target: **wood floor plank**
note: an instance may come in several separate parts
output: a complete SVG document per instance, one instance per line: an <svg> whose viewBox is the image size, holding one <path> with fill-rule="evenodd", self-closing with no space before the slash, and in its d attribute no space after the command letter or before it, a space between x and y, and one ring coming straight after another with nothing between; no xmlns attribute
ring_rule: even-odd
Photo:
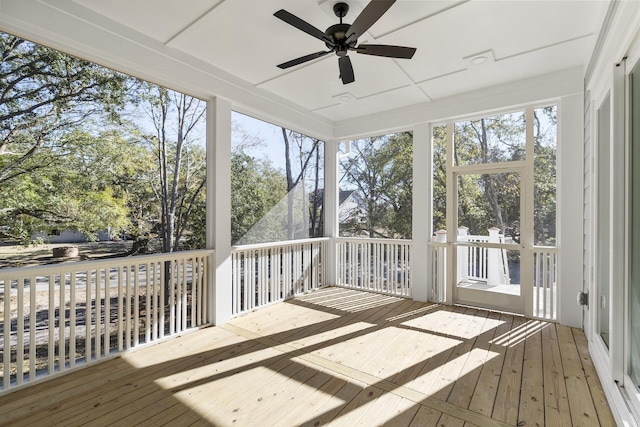
<svg viewBox="0 0 640 427"><path fill-rule="evenodd" d="M71 372L66 374L54 383L47 381L28 388L28 391L19 391L0 399L0 414L5 414L12 419L19 419L31 413L44 411L54 402L60 407L71 401L77 401L88 398L88 391L97 390L101 387L118 387L117 381L123 379L126 383L135 375L139 374L140 367L147 366L161 361L166 364L167 356L162 357L162 352L157 351L156 345L136 350L107 363L99 363L91 367L85 368L81 371ZM175 357L186 357L189 353L192 343L197 342L201 346L204 342L212 347L207 347L207 351L215 351L219 348L236 345L244 339L224 331L208 328L199 332L200 339L194 333L187 334L179 339L167 341L166 345L171 345L176 350L170 353ZM192 354L189 358L189 363L197 363L198 356ZM19 398L19 403L14 400Z"/></svg>
<svg viewBox="0 0 640 427"><path fill-rule="evenodd" d="M303 400L300 404L294 407L288 406L288 411L279 418L274 425L274 427L287 427L309 421L310 415L314 413L341 389L347 385L348 380L341 375L332 373L330 380L325 383L307 398Z"/></svg>
<svg viewBox="0 0 640 427"><path fill-rule="evenodd" d="M543 379L545 398L545 421L546 425L571 425L571 418L567 395L566 384L564 380L564 372L557 337L555 324L547 324L541 331L543 354Z"/></svg>
<svg viewBox="0 0 640 427"><path fill-rule="evenodd" d="M338 414L328 425L331 426L353 426L358 425L358 423L365 413L373 408L377 400L384 392L384 390L372 386L368 386L360 391Z"/></svg>
<svg viewBox="0 0 640 427"><path fill-rule="evenodd" d="M53 423L77 417L79 413L86 413L94 408L98 412L107 411L104 407L107 403L113 404L113 399L117 399L130 393L135 393L139 396L146 392L152 392L158 389L157 385L152 384L144 388L148 377L156 378L177 373L181 376L184 371L208 362L208 357L216 358L251 350L256 344L236 339L228 341L235 344L225 347L220 351L215 350L210 353L201 353L190 357L179 359L146 369L139 369L129 375L117 376L115 380L95 384L90 393L77 394L76 390L72 396L58 396L54 402L45 401L43 406L35 414L20 417L22 421L34 423L46 418L49 422ZM124 357L118 360L120 367L126 361ZM121 404L126 404L127 400L120 400ZM134 357L132 352L128 357ZM115 367L114 372L119 371Z"/></svg>
<svg viewBox="0 0 640 427"><path fill-rule="evenodd" d="M412 333L408 336L411 344L405 347L405 351L400 354L393 360L392 365L397 366L394 372L390 372L390 380L397 384L408 385L421 374L420 373L431 358L439 353L447 340L446 333L443 333L449 324L451 313L455 308L447 306L440 306L436 311L430 312L421 319L414 319L404 325L410 328Z"/></svg>
<svg viewBox="0 0 640 427"><path fill-rule="evenodd" d="M306 427L326 425L334 419L344 408L352 400L364 389L365 385L361 383L360 384L352 380L351 380L334 395L323 404L311 415L311 419L305 422L301 423L301 427Z"/></svg>
<svg viewBox="0 0 640 427"><path fill-rule="evenodd" d="M571 391L568 395L568 399L571 416L571 420L574 425L589 426L598 426L599 424L597 415L585 376L581 361L571 329L568 326L556 325L556 328L566 387Z"/></svg>
<svg viewBox="0 0 640 427"><path fill-rule="evenodd" d="M442 413L430 408L422 406L417 412L409 427L436 427L442 415Z"/></svg>
<svg viewBox="0 0 640 427"><path fill-rule="evenodd" d="M499 420L511 425L517 424L523 364L524 352L524 341L523 337L525 320L518 316L514 317L509 335L508 347L506 352L493 410L492 418Z"/></svg>
<svg viewBox="0 0 640 427"><path fill-rule="evenodd" d="M489 350L490 356L483 366L469 406L470 410L487 416L491 416L493 409L506 354L508 346L508 338L514 317L511 315L501 314L499 324L496 328L494 335L490 343Z"/></svg>
<svg viewBox="0 0 640 427"><path fill-rule="evenodd" d="M543 377L543 368L541 334L541 321L529 320L526 325L526 337L521 390L518 420L518 425L529 426L538 426L542 427L544 424L544 400Z"/></svg>
<svg viewBox="0 0 640 427"><path fill-rule="evenodd" d="M443 414L440 418L437 423L439 426L456 427L464 427L465 423L464 421L447 414Z"/></svg>
<svg viewBox="0 0 640 427"><path fill-rule="evenodd" d="M600 425L604 426L615 425L615 421L602 387L591 358L588 351L588 343L584 332L578 329L572 328L574 338L580 357L582 366L585 372L585 376L589 385L589 390L595 406Z"/></svg>
<svg viewBox="0 0 640 427"><path fill-rule="evenodd" d="M467 308L457 307L450 312L448 317L450 321L446 336L436 336L436 341L434 354L425 361L420 363L421 367L420 371L408 385L411 388L426 394L430 393L432 389L432 385L440 378L440 374L454 349L463 342L461 337L468 324L469 319L458 315L467 312Z"/></svg>
<svg viewBox="0 0 640 427"><path fill-rule="evenodd" d="M447 401L463 408L468 408L476 388L483 367L486 362L489 355L490 342L494 336L496 330L500 323L500 313L490 312L481 324L480 328L477 332L477 337L474 341L471 349L469 350L468 355L448 396ZM477 319L483 319L482 315Z"/></svg>
<svg viewBox="0 0 640 427"><path fill-rule="evenodd" d="M434 397L445 401L448 399L457 380L458 381L479 333L481 332L487 316L489 312L468 308L463 317L468 317L466 326L459 335L461 342L455 346L449 354L448 360L437 369L438 375L428 389L427 394L434 396Z"/></svg>
<svg viewBox="0 0 640 427"><path fill-rule="evenodd" d="M411 423L421 406L410 400L403 398L397 405L394 409L392 416L384 421L382 425L384 427L388 427L407 426Z"/></svg>
<svg viewBox="0 0 640 427"><path fill-rule="evenodd" d="M143 411L146 406L151 406L163 399L188 393L195 397L202 392L202 388L196 385L200 383L216 387L216 390L223 390L228 387L243 386L238 377L244 378L249 375L232 375L236 370L228 368L235 364L236 360L227 359L217 363L213 358L209 363L205 362L201 365L187 370L183 373L179 371L167 376L153 376L151 380L141 381L140 386L136 390L136 399L132 402L128 394L112 395L105 399L101 397L99 406L93 401L89 401L85 407L89 409L74 417L67 417L68 426L76 425L80 426L93 419L98 419L105 425L114 425L118 421L133 414ZM251 360L255 357L267 360L274 365L282 367L287 366L289 362L281 355L269 349L261 349L251 354L239 356L239 360ZM229 371L229 375L223 375L215 382L209 380L211 375ZM273 368L264 370L269 374L279 371ZM239 362L242 366L245 362ZM193 404L193 397L190 403Z"/></svg>

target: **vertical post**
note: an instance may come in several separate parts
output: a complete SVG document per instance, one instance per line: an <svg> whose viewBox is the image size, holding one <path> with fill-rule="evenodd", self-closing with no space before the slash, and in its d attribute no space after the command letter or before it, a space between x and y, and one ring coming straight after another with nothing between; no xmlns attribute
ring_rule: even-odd
<svg viewBox="0 0 640 427"><path fill-rule="evenodd" d="M584 147L582 135L583 129L583 98L581 94L561 98L559 103L558 112L558 151L557 155L558 171L557 188L558 224L557 228L558 264L558 320L561 324L574 327L582 327L582 308L576 304L576 294L582 290L583 278L583 224L575 218L582 218L583 212L583 191L575 191L583 186L583 151Z"/></svg>
<svg viewBox="0 0 640 427"><path fill-rule="evenodd" d="M463 281L467 281L469 278L469 252L470 248L467 246L457 246L457 282ZM457 230L457 241L467 242L469 239L468 235L469 235L468 227L464 226L460 226ZM476 254L476 250L471 250L472 254Z"/></svg>
<svg viewBox="0 0 640 427"><path fill-rule="evenodd" d="M432 257L434 252L436 253L435 262L432 258L432 265L431 263L432 271L431 280L434 282L432 286L432 293L431 297L434 302L443 302L446 294L445 288L447 279L447 263L445 254L446 254L447 247L438 247L436 251L432 251ZM446 243L447 231L443 229L434 232L433 241L437 243Z"/></svg>
<svg viewBox="0 0 640 427"><path fill-rule="evenodd" d="M339 163L339 141L325 141L325 157L324 180L325 184L324 199L323 203L325 207L324 212L324 236L330 238L326 253L327 259L323 261L325 272L323 276L323 285L328 286L338 285L338 243L336 239L339 235L339 187L338 183Z"/></svg>
<svg viewBox="0 0 640 427"><path fill-rule="evenodd" d="M432 233L432 212L431 208L432 192L432 144L430 127L427 123L415 125L413 132L413 187L412 196L413 200L412 223L412 235L413 245L411 257L411 266L412 276L411 289L413 300L424 302L435 296L429 294L432 277L431 271L432 265L432 249L429 245Z"/></svg>
<svg viewBox="0 0 640 427"><path fill-rule="evenodd" d="M207 169L206 244L208 249L215 249L214 260L209 261L207 284L209 290L208 295L209 316L208 321L216 325L224 323L230 320L232 311L232 276L231 253L231 103L227 100L216 97L208 101L207 118Z"/></svg>
<svg viewBox="0 0 640 427"><path fill-rule="evenodd" d="M457 239L457 230L458 216L457 212L458 206L457 177L453 171L454 165L454 126L452 122L448 122L446 130L447 157L446 160L446 213L447 245L446 251L447 269L447 279L444 303L449 304L453 304L457 281L456 267L457 263L457 254L454 245Z"/></svg>
<svg viewBox="0 0 640 427"><path fill-rule="evenodd" d="M504 284L504 277L502 265L502 249L492 248L487 248L487 284L494 286ZM500 243L499 235L500 229L496 227L488 228L489 237L487 242L491 243Z"/></svg>
<svg viewBox="0 0 640 427"><path fill-rule="evenodd" d="M520 221L523 226L520 231L520 290L525 316L533 316L534 268L534 249L535 241L534 224L535 218L534 214L535 182L535 158L534 111L533 107L528 107L525 111L526 152L527 154L525 159L526 165L521 176L521 217Z"/></svg>

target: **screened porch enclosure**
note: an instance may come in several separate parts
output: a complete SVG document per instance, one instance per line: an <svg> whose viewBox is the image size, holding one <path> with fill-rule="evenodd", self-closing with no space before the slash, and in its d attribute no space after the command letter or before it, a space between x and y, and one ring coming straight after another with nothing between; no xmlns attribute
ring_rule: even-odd
<svg viewBox="0 0 640 427"><path fill-rule="evenodd" d="M203 0L199 2L99 0L0 0L0 32L25 42L6 44L47 50L64 72L80 62L115 85L91 94L108 102L95 109L79 103L67 110L55 104L34 123L10 118L1 95L0 168L0 244L11 227L28 224L13 214L31 203L92 215L86 223L46 214L37 217L39 230L21 229L22 240L49 239L76 229L96 233L137 226L135 255L22 267L21 260L0 260L0 424L21 424L264 425L507 425L611 425L632 419L640 410L618 395L638 357L625 346L636 342L623 303L626 253L614 242L626 242L628 183L625 175L626 133L620 81L610 85L611 68L627 55L637 64L640 42L637 1L458 1L348 0L350 14L337 18L330 0ZM317 36L340 20L351 23L368 8L386 11L353 42L416 48L414 58L382 58L357 48L348 51L355 81L343 82L335 55L325 52L299 57L324 48ZM27 153L31 143L44 157L26 161L12 188L3 180L14 156ZM21 86L22 78L7 84L4 76L31 68L8 65L14 55L1 62L0 94ZM156 233L164 248L151 255L140 250L145 232ZM308 32L281 18L283 10L319 31ZM30 174L50 159L63 172ZM179 115L163 122L163 100L169 100ZM69 110L68 124L87 124L65 133L58 121ZM609 92L611 105L599 121L598 108ZM576 293L594 294L589 305L576 304ZM298 57L304 62L285 69L277 65ZM133 87L137 90L127 102L115 98ZM76 85L52 84L44 88L69 89ZM138 159L129 147L146 147ZM171 223L182 214L191 222Z"/></svg>

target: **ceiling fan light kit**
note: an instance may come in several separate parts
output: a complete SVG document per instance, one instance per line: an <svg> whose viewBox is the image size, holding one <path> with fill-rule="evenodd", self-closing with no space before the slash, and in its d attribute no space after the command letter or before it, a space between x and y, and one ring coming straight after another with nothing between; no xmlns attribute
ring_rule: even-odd
<svg viewBox="0 0 640 427"><path fill-rule="evenodd" d="M363 44L357 45L357 39L373 25L397 0L372 0L364 9L352 24L343 23L342 19L348 13L349 5L341 1L333 5L333 11L341 22L333 25L323 32L300 18L283 9L276 12L274 16L304 32L324 42L329 50L312 53L286 62L277 66L283 70L324 56L332 52L337 55L341 81L345 84L352 83L355 79L352 63L348 55L348 51L354 51L361 54L403 59L411 59L415 53L415 48L400 46L373 44Z"/></svg>

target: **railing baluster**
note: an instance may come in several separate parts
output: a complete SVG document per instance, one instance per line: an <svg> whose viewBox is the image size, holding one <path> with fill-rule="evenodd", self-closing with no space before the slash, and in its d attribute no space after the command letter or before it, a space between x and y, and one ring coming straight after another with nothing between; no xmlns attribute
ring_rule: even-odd
<svg viewBox="0 0 640 427"><path fill-rule="evenodd" d="M174 258L172 262L173 266L171 270L172 280L172 288L175 288L175 299L174 303L175 307L175 332L180 332L181 328L182 314L182 278L180 268L180 260Z"/></svg>
<svg viewBox="0 0 640 427"><path fill-rule="evenodd" d="M66 367L66 355L65 351L66 341L66 303L65 299L66 279L66 273L61 273L59 281L59 308L58 329L59 351L59 369L62 373ZM21 327L19 331L23 330ZM22 335L21 331L19 335Z"/></svg>
<svg viewBox="0 0 640 427"><path fill-rule="evenodd" d="M126 281L125 285L126 303L125 328L125 345L126 349L130 349L132 342L132 304L133 300L132 293L132 287L133 275L132 266L130 263L126 268Z"/></svg>
<svg viewBox="0 0 640 427"><path fill-rule="evenodd" d="M96 288L95 299L95 331L96 329L95 338L95 353L96 359L101 359L101 343L102 335L101 318L102 314L101 293L101 281L102 271L99 267L97 270L96 268L95 283Z"/></svg>
<svg viewBox="0 0 640 427"><path fill-rule="evenodd" d="M37 285L37 276L31 276L29 281L30 291L29 327L29 335L30 339L29 344L29 377L30 381L34 380L36 375L36 354L37 350L36 343L36 317L37 307L36 303ZM7 282L5 281L5 287ZM5 302L6 305L9 302Z"/></svg>
<svg viewBox="0 0 640 427"><path fill-rule="evenodd" d="M167 261L159 261L158 266L159 271L160 275L160 319L159 326L160 328L159 335L161 339L165 337L165 307L167 306L166 297L166 285L168 280L166 274L166 270L165 266Z"/></svg>
<svg viewBox="0 0 640 427"><path fill-rule="evenodd" d="M55 297L55 275L51 273L48 277L48 342L48 366L49 372L54 372L55 368ZM9 326L9 331L11 330Z"/></svg>
<svg viewBox="0 0 640 427"><path fill-rule="evenodd" d="M24 373L24 301L24 278L20 278L17 282L17 327L16 332L17 338L16 361L17 368L16 379L17 386L23 383ZM8 334L6 333L7 329L5 328L4 338L5 342L11 340L11 336L12 334L10 330ZM5 311L5 318L10 318L9 312ZM10 299L7 295L5 292L5 299ZM5 355L10 354L5 352Z"/></svg>
<svg viewBox="0 0 640 427"><path fill-rule="evenodd" d="M11 327L10 305L11 285L12 279L7 279L3 281L4 309L4 322L3 327L4 335L3 364L3 389L8 389L10 384L11 353L10 349ZM30 315L33 317L34 312L32 311Z"/></svg>
<svg viewBox="0 0 640 427"><path fill-rule="evenodd" d="M70 273L70 300L69 304L70 310L70 314L69 318L70 324L69 351L69 362L70 368L74 368L76 363L76 317L76 278L77 272L74 271Z"/></svg>
<svg viewBox="0 0 640 427"><path fill-rule="evenodd" d="M104 326L105 330L104 335L104 355L107 356L109 355L111 348L111 280L111 268L105 268L104 281Z"/></svg>
<svg viewBox="0 0 640 427"><path fill-rule="evenodd" d="M90 268L86 270L85 287L85 358L86 362L92 361L92 317L93 313L92 300L92 288L91 284L93 272Z"/></svg>
<svg viewBox="0 0 640 427"><path fill-rule="evenodd" d="M134 347L139 345L139 334L140 312L139 306L140 286L140 271L139 264L134 264L133 269L133 313L132 317L133 327L133 345Z"/></svg>
<svg viewBox="0 0 640 427"><path fill-rule="evenodd" d="M117 296L118 300L117 309L117 323L118 345L118 351L122 352L124 348L123 332L123 267L119 265L117 272Z"/></svg>
<svg viewBox="0 0 640 427"><path fill-rule="evenodd" d="M181 264L182 264L182 324L181 331L187 330L188 324L188 315L187 317L188 309L188 284L187 275L188 259L183 257Z"/></svg>
<svg viewBox="0 0 640 427"><path fill-rule="evenodd" d="M174 260L166 261L163 269L165 273L165 283L167 283L169 287L169 334L172 335L175 333L176 311L176 295L174 277L173 271L174 269Z"/></svg>

